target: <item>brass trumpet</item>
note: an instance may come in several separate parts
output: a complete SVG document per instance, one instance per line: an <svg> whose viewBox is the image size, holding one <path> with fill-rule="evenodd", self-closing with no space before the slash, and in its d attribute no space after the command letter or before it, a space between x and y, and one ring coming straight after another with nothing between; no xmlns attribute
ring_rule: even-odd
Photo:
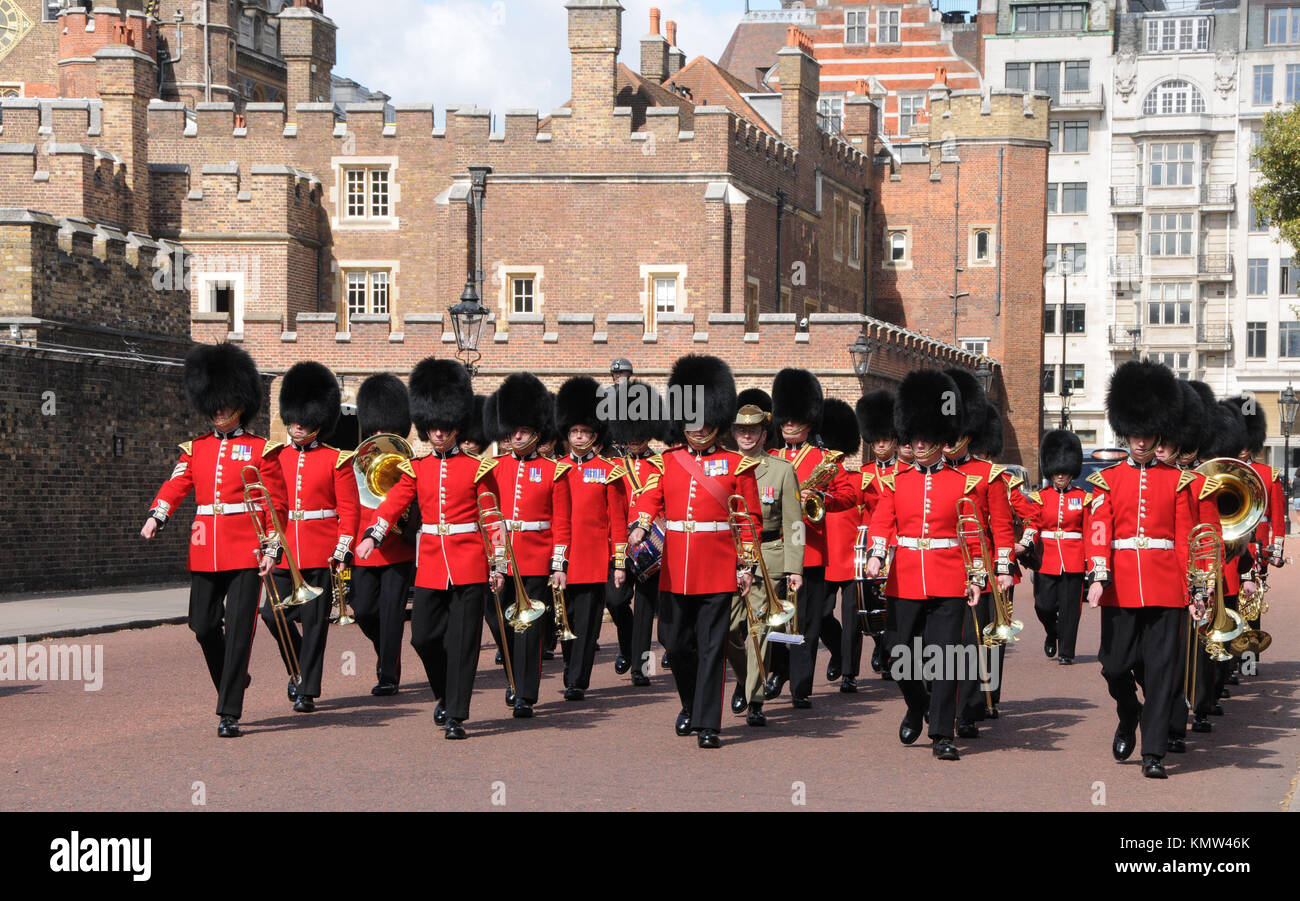
<svg viewBox="0 0 1300 901"><path fill-rule="evenodd" d="M824 450L822 459L803 482L799 486L800 491L809 490L816 492L825 490L834 478L838 470L837 462L844 456L842 452L831 450ZM804 518L811 522L821 522L825 515L825 505L823 500L818 494L813 494L802 503Z"/></svg>
<svg viewBox="0 0 1300 901"><path fill-rule="evenodd" d="M296 606L317 599L324 590L306 584L297 565L267 489L256 466L249 465L242 468L240 477L244 487L244 500L250 507L250 511L259 543L265 546L269 540L263 524L252 507L262 505L267 510L276 539L282 548L291 575L294 591L290 597L283 599L283 606ZM251 481L248 474L251 470L253 474Z"/></svg>
<svg viewBox="0 0 1300 901"><path fill-rule="evenodd" d="M559 637L561 641L570 641L579 637L571 630L567 614L567 610L564 589L557 585L552 581L550 585L552 592L556 620L560 627L560 633Z"/></svg>
<svg viewBox="0 0 1300 901"><path fill-rule="evenodd" d="M983 642L987 647L1018 641L1018 635L1024 625L1013 617L1012 604L999 586L991 564L984 528L974 501L967 496L957 500L958 528L958 542L962 552L968 575L986 574L992 596L994 621L982 629ZM971 538L977 538L980 556L978 560L973 559L967 540Z"/></svg>
<svg viewBox="0 0 1300 901"><path fill-rule="evenodd" d="M336 570L331 567L330 573L334 609L331 611L330 622L341 626L355 623L355 619L347 613L347 596L351 572L350 568Z"/></svg>

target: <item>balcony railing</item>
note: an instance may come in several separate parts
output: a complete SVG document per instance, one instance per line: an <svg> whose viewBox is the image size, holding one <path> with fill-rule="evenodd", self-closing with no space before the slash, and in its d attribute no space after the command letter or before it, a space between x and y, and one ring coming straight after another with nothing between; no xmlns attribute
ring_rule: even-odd
<svg viewBox="0 0 1300 901"><path fill-rule="evenodd" d="M1078 110L1091 109L1100 110L1104 109L1104 94L1102 85L1096 84L1085 91L1063 91L1051 98L1050 105L1051 110L1063 109L1068 110Z"/></svg>
<svg viewBox="0 0 1300 901"><path fill-rule="evenodd" d="M1197 256L1197 275L1229 277L1233 274L1233 256L1229 254L1209 254Z"/></svg>
<svg viewBox="0 0 1300 901"><path fill-rule="evenodd" d="M1111 277L1117 280L1125 280L1140 279L1143 269L1143 259L1141 255L1130 254L1128 255L1114 255L1109 258L1108 270Z"/></svg>
<svg viewBox="0 0 1300 901"><path fill-rule="evenodd" d="M1134 343L1134 338L1140 346L1142 339L1142 326L1117 324L1108 326L1108 344L1113 348L1131 349Z"/></svg>
<svg viewBox="0 0 1300 901"><path fill-rule="evenodd" d="M1111 207L1140 207L1143 202L1144 185L1133 185L1131 186L1111 186Z"/></svg>
<svg viewBox="0 0 1300 901"><path fill-rule="evenodd" d="M1235 185L1231 184L1222 185L1208 184L1201 184L1200 189L1200 203L1206 205L1233 205L1235 201Z"/></svg>
<svg viewBox="0 0 1300 901"><path fill-rule="evenodd" d="M1232 344L1232 332L1228 323L1200 323L1197 327L1197 343L1204 345L1220 345L1229 348Z"/></svg>

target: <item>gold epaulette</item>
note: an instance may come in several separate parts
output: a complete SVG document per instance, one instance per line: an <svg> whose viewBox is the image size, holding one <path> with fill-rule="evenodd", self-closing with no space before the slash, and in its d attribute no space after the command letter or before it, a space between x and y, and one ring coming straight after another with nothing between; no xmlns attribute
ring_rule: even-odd
<svg viewBox="0 0 1300 901"><path fill-rule="evenodd" d="M891 492L895 491L895 473L888 473L880 476L880 482L887 486Z"/></svg>
<svg viewBox="0 0 1300 901"><path fill-rule="evenodd" d="M1010 475L1008 479L1008 489L1015 489L1023 483L1023 479L1017 475Z"/></svg>
<svg viewBox="0 0 1300 901"><path fill-rule="evenodd" d="M1221 486L1221 482L1215 477L1206 477L1201 491L1199 494L1199 499L1204 499L1208 497L1218 490ZM1181 478L1179 488L1183 487Z"/></svg>
<svg viewBox="0 0 1300 901"><path fill-rule="evenodd" d="M262 454L263 458L268 458L285 447L284 443L267 441Z"/></svg>
<svg viewBox="0 0 1300 901"><path fill-rule="evenodd" d="M557 462L553 480L558 481L562 478L567 471L572 468L572 463L568 460Z"/></svg>
<svg viewBox="0 0 1300 901"><path fill-rule="evenodd" d="M1101 471L1097 471L1088 476L1086 481L1097 486L1103 490L1110 491L1109 486L1104 477Z"/></svg>
<svg viewBox="0 0 1300 901"><path fill-rule="evenodd" d="M963 493L968 494L972 492L979 484L981 480L977 474L970 474L966 476L966 481Z"/></svg>
<svg viewBox="0 0 1300 901"><path fill-rule="evenodd" d="M412 465L412 461L408 460L404 460L399 463L397 468L402 472L416 479L416 474Z"/></svg>
<svg viewBox="0 0 1300 901"><path fill-rule="evenodd" d="M1041 505L1043 503L1040 492L1036 490L1030 493L1029 496L1033 501Z"/></svg>
<svg viewBox="0 0 1300 901"><path fill-rule="evenodd" d="M1194 471L1188 470L1181 471L1179 480L1177 486L1176 491L1181 491L1194 481L1197 475Z"/></svg>
<svg viewBox="0 0 1300 901"><path fill-rule="evenodd" d="M875 477L875 473L867 472L862 473L861 490L865 492L868 488Z"/></svg>
<svg viewBox="0 0 1300 901"><path fill-rule="evenodd" d="M1006 471L1006 466L1002 464L990 464L990 467L988 475L988 482L990 484Z"/></svg>
<svg viewBox="0 0 1300 901"><path fill-rule="evenodd" d="M644 482L640 493L643 493L656 487L659 483L661 477L660 473L656 472L647 477Z"/></svg>
<svg viewBox="0 0 1300 901"><path fill-rule="evenodd" d="M604 484L612 484L620 480L627 475L627 470L621 465L616 464L610 469Z"/></svg>
<svg viewBox="0 0 1300 901"><path fill-rule="evenodd" d="M757 466L761 462L760 458L754 457L744 456L736 468L735 474L738 475L747 471Z"/></svg>
<svg viewBox="0 0 1300 901"><path fill-rule="evenodd" d="M646 459L648 463L662 474L664 470L664 462L661 454L656 454Z"/></svg>
<svg viewBox="0 0 1300 901"><path fill-rule="evenodd" d="M338 450L338 457L335 468L340 469L344 468L351 460L355 455L355 451L350 451Z"/></svg>
<svg viewBox="0 0 1300 901"><path fill-rule="evenodd" d="M1272 472L1272 481L1280 481L1281 471L1278 467L1270 467Z"/></svg>
<svg viewBox="0 0 1300 901"><path fill-rule="evenodd" d="M478 460L479 465L473 481L477 483L489 472L498 465L498 461L494 458L484 457L480 458L470 454L466 454L472 458Z"/></svg>
<svg viewBox="0 0 1300 901"><path fill-rule="evenodd" d="M191 456L193 455L193 441L187 441L179 444L178 446L182 453Z"/></svg>
<svg viewBox="0 0 1300 901"><path fill-rule="evenodd" d="M1093 497L1093 493L1088 491L1085 495L1084 501L1085 505L1091 504Z"/></svg>

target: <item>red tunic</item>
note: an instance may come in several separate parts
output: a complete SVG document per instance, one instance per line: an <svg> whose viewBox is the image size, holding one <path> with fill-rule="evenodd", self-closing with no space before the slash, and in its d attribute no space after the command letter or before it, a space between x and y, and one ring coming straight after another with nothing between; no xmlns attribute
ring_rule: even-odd
<svg viewBox="0 0 1300 901"><path fill-rule="evenodd" d="M613 461L590 453L581 457L566 456L561 462L571 465L562 476L567 482L571 500L571 531L574 541L569 557L568 581L573 584L603 583L607 581L611 562L618 568L622 567L626 551L629 515L623 468Z"/></svg>
<svg viewBox="0 0 1300 901"><path fill-rule="evenodd" d="M349 464L353 454L314 441L303 451L291 442L279 452L278 457L288 495L288 512L284 525L287 546L300 569L327 567L336 550L350 551L358 532L360 502L355 478ZM288 560L284 556L278 566L288 570ZM322 511L333 511L333 515L315 518Z"/></svg>
<svg viewBox="0 0 1300 901"><path fill-rule="evenodd" d="M500 491L499 506L509 524L512 551L522 576L543 576L553 571L563 571L571 542L571 511L569 483L565 475L570 468L568 461L558 462L533 453L521 459L512 453L496 457L497 465L493 473Z"/></svg>
<svg viewBox="0 0 1300 901"><path fill-rule="evenodd" d="M1043 574L1057 576L1066 573L1081 573L1085 571L1085 545L1092 495L1079 488L1069 485L1064 493L1051 486L1036 492L1038 512L1037 517L1040 527L1039 537L1042 543L1042 564L1039 571Z"/></svg>
<svg viewBox="0 0 1300 901"><path fill-rule="evenodd" d="M835 477L826 490L824 500L826 514L851 509L857 506L860 492L855 490L853 482L837 461ZM795 465L797 479L801 486L827 454L825 450L806 443L797 448L772 449L767 452ZM805 546L804 567L824 567L827 559L826 517L820 522L813 522L805 519Z"/></svg>
<svg viewBox="0 0 1300 901"><path fill-rule="evenodd" d="M284 447L240 428L222 437L209 433L181 444L180 460L152 503L150 513L165 522L193 488L198 506L192 528L189 555L189 570L197 572L215 572L253 568L257 566L258 537L250 515L243 509L244 489L241 474L245 466L256 466L282 524L286 502L285 484L275 457ZM263 509L258 515L268 536L274 535L269 511ZM222 505L219 512L213 505Z"/></svg>
<svg viewBox="0 0 1300 901"><path fill-rule="evenodd" d="M751 516L760 516L761 507L754 470L759 460L717 448L701 454L676 448L661 454L662 474L653 474L635 503L636 525L647 529L657 516L665 516L668 526L660 578L661 589L674 594L697 594L736 593L738 562L734 542L728 524L728 498L735 493L741 495Z"/></svg>
<svg viewBox="0 0 1300 901"><path fill-rule="evenodd" d="M1266 547L1276 542L1281 542L1287 531L1287 512L1286 499L1282 487L1280 470L1263 463L1251 461L1250 464L1265 484L1267 501L1264 516L1256 529L1256 538L1261 545Z"/></svg>
<svg viewBox="0 0 1300 901"><path fill-rule="evenodd" d="M416 550L413 536L406 536L405 530L418 527L411 525L404 525L403 538L392 537L376 548L369 558L363 560L358 557L353 561L353 565L378 567L392 564L410 562L415 558ZM370 508L361 501L358 534L364 536L377 522L378 508ZM410 542L404 538L411 538Z"/></svg>
<svg viewBox="0 0 1300 901"><path fill-rule="evenodd" d="M825 521L828 555L826 565L826 582L848 582L854 578L854 549L857 537L857 529L862 520L866 503L866 497L862 487L863 477L857 470L846 470L850 490L855 500L854 505L845 510L825 513ZM873 492L871 504L873 508L879 496Z"/></svg>
<svg viewBox="0 0 1300 901"><path fill-rule="evenodd" d="M1101 490L1094 493L1086 544L1094 572L1099 562L1112 576L1103 593L1101 605L1125 608L1156 607L1183 607L1187 602L1188 537L1193 524L1192 503L1183 495L1196 480L1196 474L1179 470L1176 466L1155 460L1143 467L1128 459L1091 475L1088 480Z"/></svg>
<svg viewBox="0 0 1300 901"><path fill-rule="evenodd" d="M979 482L973 494L977 507L986 526L986 533L991 540L990 553L997 574L1013 574L1016 568L1014 564L1014 547L1016 539L1011 509L1007 493L1007 481L1001 477L1005 470L1003 466L973 457L969 457L961 463L950 464L962 474L979 476Z"/></svg>

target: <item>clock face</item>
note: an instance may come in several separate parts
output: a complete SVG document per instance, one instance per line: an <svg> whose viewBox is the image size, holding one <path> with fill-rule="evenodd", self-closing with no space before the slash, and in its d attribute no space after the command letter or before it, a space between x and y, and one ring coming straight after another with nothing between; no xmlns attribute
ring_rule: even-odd
<svg viewBox="0 0 1300 901"><path fill-rule="evenodd" d="M4 59L14 48L17 44L32 28L32 21L17 4L14 0L0 0L0 60Z"/></svg>

